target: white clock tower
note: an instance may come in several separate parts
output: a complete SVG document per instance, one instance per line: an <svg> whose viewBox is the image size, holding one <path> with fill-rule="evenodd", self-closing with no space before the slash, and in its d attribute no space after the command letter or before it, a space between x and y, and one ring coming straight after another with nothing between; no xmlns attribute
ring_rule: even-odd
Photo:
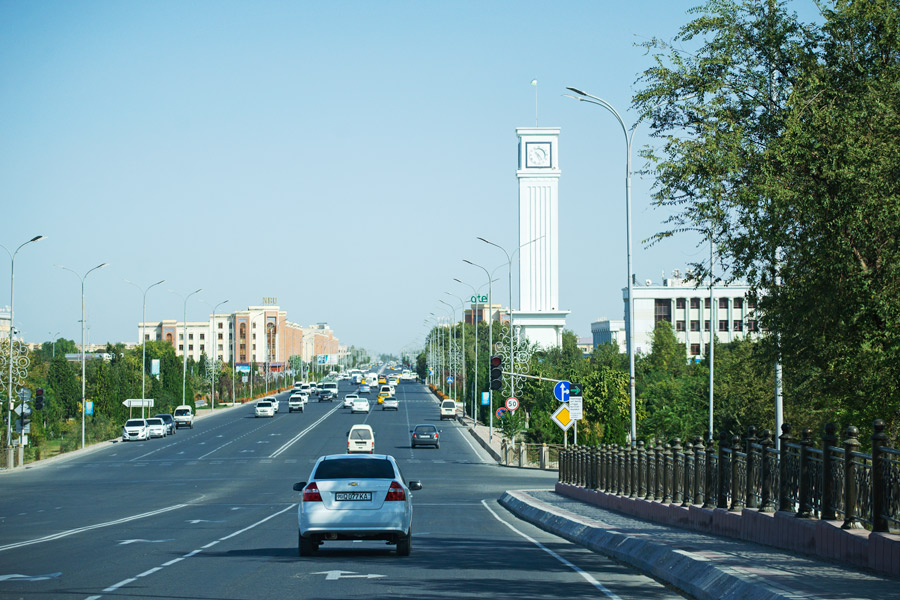
<svg viewBox="0 0 900 600"><path fill-rule="evenodd" d="M559 310L558 201L558 182L560 175L558 160L558 148L559 128L516 128L519 143L518 149L519 225L520 266L519 283L519 310L513 313L513 323L528 340L546 348L561 345L561 335L569 311Z"/></svg>

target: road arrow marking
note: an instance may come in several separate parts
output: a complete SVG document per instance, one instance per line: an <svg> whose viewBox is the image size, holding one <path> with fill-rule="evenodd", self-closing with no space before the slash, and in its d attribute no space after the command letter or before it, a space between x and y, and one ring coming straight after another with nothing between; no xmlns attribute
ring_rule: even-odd
<svg viewBox="0 0 900 600"><path fill-rule="evenodd" d="M59 572L48 574L31 576L19 574L0 575L0 581L41 581L53 579L60 577L62 573Z"/></svg>
<svg viewBox="0 0 900 600"><path fill-rule="evenodd" d="M127 545L140 542L145 543L161 543L170 541L174 541L174 537L169 539L155 540L140 539L136 539L120 540L118 545Z"/></svg>
<svg viewBox="0 0 900 600"><path fill-rule="evenodd" d="M376 574L358 575L354 574L355 572L336 570L331 571L317 572L311 574L321 574L326 575L325 580L336 580L344 578L365 578L369 579L386 577L384 575Z"/></svg>

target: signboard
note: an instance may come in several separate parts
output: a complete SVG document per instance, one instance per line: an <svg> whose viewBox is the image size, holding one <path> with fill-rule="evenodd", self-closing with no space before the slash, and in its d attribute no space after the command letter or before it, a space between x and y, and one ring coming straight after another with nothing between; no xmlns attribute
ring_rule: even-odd
<svg viewBox="0 0 900 600"><path fill-rule="evenodd" d="M575 422L575 420L571 418L567 404L561 404L551 416L551 418L563 431L567 431Z"/></svg>
<svg viewBox="0 0 900 600"><path fill-rule="evenodd" d="M93 407L93 401L85 401L85 414L88 415L92 415L94 414Z"/></svg>
<svg viewBox="0 0 900 600"><path fill-rule="evenodd" d="M499 407L496 411L496 415L498 419L501 419L508 412L506 408L504 407Z"/></svg>
<svg viewBox="0 0 900 600"><path fill-rule="evenodd" d="M449 383L453 383L453 376L451 375L452 376L448 376L446 380L448 384Z"/></svg>
<svg viewBox="0 0 900 600"><path fill-rule="evenodd" d="M567 381L559 381L554 387L554 396L558 401L565 402L569 401L571 383Z"/></svg>
<svg viewBox="0 0 900 600"><path fill-rule="evenodd" d="M481 395L481 405L486 406L490 405L490 393L488 392L482 392Z"/></svg>
<svg viewBox="0 0 900 600"><path fill-rule="evenodd" d="M250 365L236 365L236 371L239 373L244 373L249 374L250 372Z"/></svg>
<svg viewBox="0 0 900 600"><path fill-rule="evenodd" d="M31 398L31 389L24 388L19 390L17 394L20 401L23 402L29 402Z"/></svg>
<svg viewBox="0 0 900 600"><path fill-rule="evenodd" d="M507 409L511 411L515 411L519 407L519 403L518 399L514 397L509 397L506 401L505 405Z"/></svg>
<svg viewBox="0 0 900 600"><path fill-rule="evenodd" d="M15 404L13 410L18 416L22 416L23 412L25 417L31 416L32 412L32 408L27 404L24 405L20 404Z"/></svg>
<svg viewBox="0 0 900 600"><path fill-rule="evenodd" d="M569 414L571 419L578 420L583 418L583 404L581 396L570 396L570 399L568 403Z"/></svg>
<svg viewBox="0 0 900 600"><path fill-rule="evenodd" d="M17 419L15 425L16 432L19 433L30 434L31 422L27 423L24 427L24 432L22 426L22 419Z"/></svg>
<svg viewBox="0 0 900 600"><path fill-rule="evenodd" d="M160 372L160 359L151 359L151 376L159 376Z"/></svg>
<svg viewBox="0 0 900 600"><path fill-rule="evenodd" d="M137 407L146 407L150 408L154 407L154 399L126 399L123 403L124 406L132 408Z"/></svg>

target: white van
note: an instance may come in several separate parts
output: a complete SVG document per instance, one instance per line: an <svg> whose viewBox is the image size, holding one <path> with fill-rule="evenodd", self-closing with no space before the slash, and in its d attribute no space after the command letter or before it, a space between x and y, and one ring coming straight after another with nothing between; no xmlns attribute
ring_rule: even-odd
<svg viewBox="0 0 900 600"><path fill-rule="evenodd" d="M374 433L371 426L363 424L357 424L352 426L348 434L348 453L374 453Z"/></svg>
<svg viewBox="0 0 900 600"><path fill-rule="evenodd" d="M176 429L183 426L193 429L193 420L194 416L192 407L188 405L181 405L176 407L173 416Z"/></svg>

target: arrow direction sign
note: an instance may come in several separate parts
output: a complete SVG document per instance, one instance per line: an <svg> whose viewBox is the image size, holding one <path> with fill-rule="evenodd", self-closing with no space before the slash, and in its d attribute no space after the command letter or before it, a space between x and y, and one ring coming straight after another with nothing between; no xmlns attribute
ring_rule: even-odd
<svg viewBox="0 0 900 600"><path fill-rule="evenodd" d="M571 383L567 381L559 381L554 387L554 395L556 399L562 402L569 402L570 389Z"/></svg>
<svg viewBox="0 0 900 600"><path fill-rule="evenodd" d="M569 390L570 396L583 396L583 385L576 383L569 383Z"/></svg>
<svg viewBox="0 0 900 600"><path fill-rule="evenodd" d="M571 418L567 404L561 404L551 416L551 418L563 431L567 431L575 422L575 420Z"/></svg>
<svg viewBox="0 0 900 600"><path fill-rule="evenodd" d="M124 406L132 408L137 407L143 407L154 408L154 399L127 399L122 402Z"/></svg>
<svg viewBox="0 0 900 600"><path fill-rule="evenodd" d="M336 570L328 571L312 573L310 574L321 574L326 575L325 580L336 580L346 578L365 578L367 579L382 578L386 576L377 574L369 574L363 575L355 574L355 572Z"/></svg>
<svg viewBox="0 0 900 600"><path fill-rule="evenodd" d="M161 543L170 541L174 541L174 539L151 540L145 539L129 539L127 540L120 540L118 545L127 545L135 543Z"/></svg>

